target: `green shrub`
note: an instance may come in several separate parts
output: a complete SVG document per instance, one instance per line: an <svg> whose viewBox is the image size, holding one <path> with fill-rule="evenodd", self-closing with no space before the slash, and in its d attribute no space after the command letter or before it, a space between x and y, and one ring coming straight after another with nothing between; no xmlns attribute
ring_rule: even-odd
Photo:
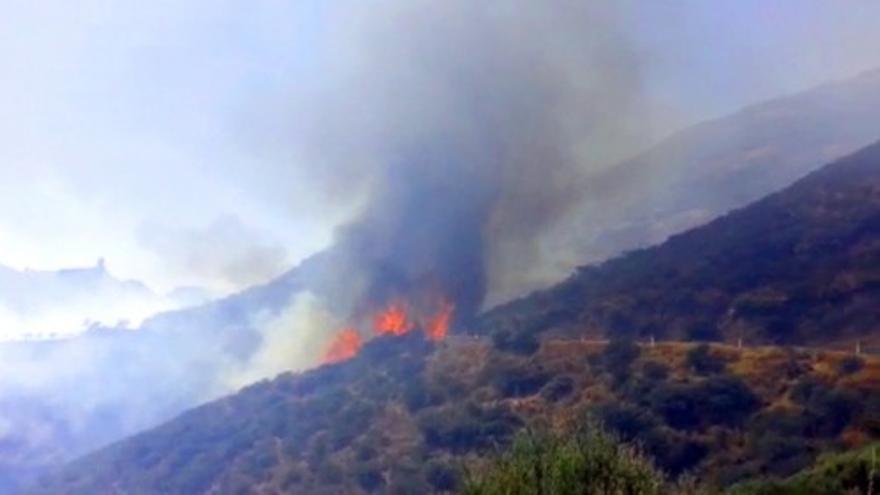
<svg viewBox="0 0 880 495"><path fill-rule="evenodd" d="M820 459L813 467L783 480L754 480L735 486L729 491L729 495L811 495L876 494L880 485L880 445L873 445L858 451L828 456Z"/></svg>
<svg viewBox="0 0 880 495"><path fill-rule="evenodd" d="M492 460L490 466L484 470L472 469L468 471L463 491L464 495L522 495L543 494L566 495L601 495L610 494L657 495L669 493L666 489L663 477L649 462L629 447L623 446L610 436L591 424L579 431L572 434L525 433L518 436L509 450Z"/></svg>

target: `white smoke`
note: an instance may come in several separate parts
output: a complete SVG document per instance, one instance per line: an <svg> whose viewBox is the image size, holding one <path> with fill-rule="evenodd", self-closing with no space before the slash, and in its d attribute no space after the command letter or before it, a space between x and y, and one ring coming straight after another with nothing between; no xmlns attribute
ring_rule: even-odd
<svg viewBox="0 0 880 495"><path fill-rule="evenodd" d="M326 305L324 301L310 292L303 292L294 295L290 304L278 315L265 322L261 327L262 343L256 352L245 361L228 369L220 380L223 388L233 390L262 379L275 376L286 371L300 371L320 364L323 355L336 331L342 328L344 324Z"/></svg>

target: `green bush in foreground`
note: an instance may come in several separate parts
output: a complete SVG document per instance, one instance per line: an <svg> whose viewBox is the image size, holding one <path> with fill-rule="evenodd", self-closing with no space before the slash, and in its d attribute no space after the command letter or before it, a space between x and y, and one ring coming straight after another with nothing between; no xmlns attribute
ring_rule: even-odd
<svg viewBox="0 0 880 495"><path fill-rule="evenodd" d="M576 433L564 435L547 433L524 433L517 436L509 450L492 460L486 468L468 471L462 493L466 495L646 495L684 493L667 484L662 473L636 451L622 444L593 424L589 424Z"/></svg>
<svg viewBox="0 0 880 495"><path fill-rule="evenodd" d="M785 479L758 479L739 484L723 491L700 486L691 479L685 479L673 484L640 453L618 442L616 438L591 423L579 431L570 435L532 432L519 434L509 449L478 470L471 468L465 477L462 494L469 495L704 495L710 494L743 495L880 495L880 443L856 451L824 456L812 467Z"/></svg>
<svg viewBox="0 0 880 495"><path fill-rule="evenodd" d="M820 459L815 466L783 480L761 480L748 482L735 486L729 491L730 495L880 495L880 443L858 451L826 456Z"/></svg>

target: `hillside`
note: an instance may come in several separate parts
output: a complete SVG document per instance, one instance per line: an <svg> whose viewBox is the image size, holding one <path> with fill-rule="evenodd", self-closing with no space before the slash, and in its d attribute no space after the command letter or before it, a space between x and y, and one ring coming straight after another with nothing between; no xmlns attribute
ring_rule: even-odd
<svg viewBox="0 0 880 495"><path fill-rule="evenodd" d="M763 475L787 476L810 464L818 453L845 446L857 447L880 436L880 360L839 351L754 346L774 342L832 345L875 339L877 296L876 272L880 229L880 143L817 171L781 192L664 243L579 272L560 285L493 311L476 323L476 336L457 335L435 348L416 335L377 338L351 361L252 385L235 395L197 408L164 425L86 457L45 478L28 493L419 493L453 487L459 462L475 463L525 425L570 424L591 413L626 440L638 440L663 470L673 475L690 470L712 484L725 485ZM639 347L620 339L609 345L584 339L605 334L665 340L744 339L746 348L662 342Z"/></svg>
<svg viewBox="0 0 880 495"><path fill-rule="evenodd" d="M558 335L654 335L659 339L744 341L751 344L766 343L838 345L849 349L858 339L877 347L880 297L880 170L880 144L875 144L806 176L791 186L745 208L730 213L702 227L673 237L662 245L630 253L600 265L583 267L564 283L491 311L483 321L485 331L527 332L546 331Z"/></svg>
<svg viewBox="0 0 880 495"><path fill-rule="evenodd" d="M580 260L592 262L606 259L621 252L660 243L669 236L706 222L734 208L738 208L787 186L811 171L874 142L880 134L880 124L875 117L880 110L880 72L879 68L854 77L833 82L795 94L751 105L737 112L683 129L654 146L592 178L584 187L588 190L588 202L577 224ZM607 191L614 191L615 197L608 197Z"/></svg>
<svg viewBox="0 0 880 495"><path fill-rule="evenodd" d="M702 354L684 343L637 348L638 357L578 341L548 341L531 357L499 351L481 339L455 338L433 351L404 337L376 340L355 360L297 375L288 374L252 386L233 396L195 409L165 425L75 462L28 493L121 493L420 493L454 486L460 461L489 453L524 425L567 424L590 411L625 439L639 439L661 467L673 474L692 469L702 478L724 484L764 474L788 475L811 463L816 454L839 445L859 445L880 434L877 427L880 398L880 359L854 360L846 354L799 352L776 348L739 349L712 346L706 358L687 357ZM703 368L695 363L722 363Z"/></svg>

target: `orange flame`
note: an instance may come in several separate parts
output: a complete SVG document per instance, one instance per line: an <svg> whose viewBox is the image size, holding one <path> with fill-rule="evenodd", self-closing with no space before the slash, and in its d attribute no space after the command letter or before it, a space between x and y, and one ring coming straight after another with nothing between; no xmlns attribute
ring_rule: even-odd
<svg viewBox="0 0 880 495"><path fill-rule="evenodd" d="M384 310L375 315L374 320L374 327L377 334L382 335L389 334L398 336L407 334L414 326L409 318L405 307L400 303L392 303Z"/></svg>
<svg viewBox="0 0 880 495"><path fill-rule="evenodd" d="M425 327L425 332L428 339L436 342L441 341L447 336L455 307L452 303L444 300L441 305L439 312L429 319Z"/></svg>
<svg viewBox="0 0 880 495"><path fill-rule="evenodd" d="M455 309L454 304L443 298L440 302L436 313L426 318L422 314L410 315L406 304L399 301L390 303L385 309L378 312L373 316L374 335L389 335L400 336L405 335L418 326L424 330L426 339L436 342L444 340L449 332ZM362 337L354 327L347 327L338 333L325 351L323 363L327 364L341 362L355 357L360 351L364 344Z"/></svg>
<svg viewBox="0 0 880 495"><path fill-rule="evenodd" d="M328 347L325 353L323 361L325 364L341 362L352 358L359 352L363 344L361 337L354 329L348 328L341 331L334 339Z"/></svg>

